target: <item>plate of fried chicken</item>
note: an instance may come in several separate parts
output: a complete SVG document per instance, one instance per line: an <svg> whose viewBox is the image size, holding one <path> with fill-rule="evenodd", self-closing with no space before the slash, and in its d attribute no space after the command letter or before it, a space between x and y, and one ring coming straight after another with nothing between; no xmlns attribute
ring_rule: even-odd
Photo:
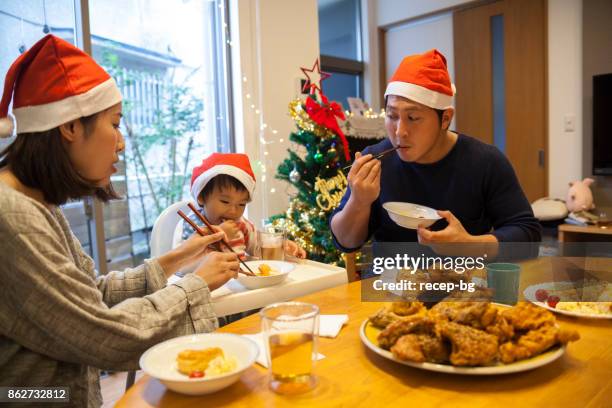
<svg viewBox="0 0 612 408"><path fill-rule="evenodd" d="M360 335L363 344L378 355L405 365L432 371L471 375L484 375L505 374L530 370L548 364L562 356L568 342L579 340L577 331L560 328L552 313L528 302L522 302L513 307L492 303L486 299L469 300L450 297L428 309L420 301L395 302L386 306L361 324Z"/></svg>

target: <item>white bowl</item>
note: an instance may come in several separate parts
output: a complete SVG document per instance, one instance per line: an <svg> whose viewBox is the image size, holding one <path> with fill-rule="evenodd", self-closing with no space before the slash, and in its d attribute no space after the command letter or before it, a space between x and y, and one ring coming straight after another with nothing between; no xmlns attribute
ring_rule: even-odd
<svg viewBox="0 0 612 408"><path fill-rule="evenodd" d="M141 357L139 363L144 372L160 381L169 389L176 392L189 395L200 395L215 392L232 384L238 380L242 373L254 363L259 353L259 349L255 342L242 336L223 333L208 333L183 336L168 340L149 348ZM210 347L219 347L223 350L225 357L235 357L237 361L237 369L230 373L214 376L199 378L191 378L179 372L177 367L176 358L179 352L188 349L203 349Z"/></svg>
<svg viewBox="0 0 612 408"><path fill-rule="evenodd" d="M403 202L388 202L383 204L383 208L388 212L390 218L397 224L405 228L412 229L417 229L419 224L428 227L441 218L434 209L416 204Z"/></svg>
<svg viewBox="0 0 612 408"><path fill-rule="evenodd" d="M282 261L264 260L259 261L248 261L246 263L253 272L258 272L258 267L262 264L266 264L280 273L268 276L250 276L240 273L237 279L242 285L249 289L256 289L276 285L282 283L287 278L289 274L295 267L295 265L291 263Z"/></svg>

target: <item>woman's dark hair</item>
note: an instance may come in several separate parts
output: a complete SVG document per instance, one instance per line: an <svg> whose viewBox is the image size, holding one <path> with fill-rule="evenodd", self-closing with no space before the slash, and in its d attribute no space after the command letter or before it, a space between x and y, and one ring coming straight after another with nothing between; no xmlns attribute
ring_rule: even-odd
<svg viewBox="0 0 612 408"><path fill-rule="evenodd" d="M214 177L208 182L200 193L199 196L204 202L206 197L212 193L216 189L221 190L230 187L236 188L235 189L240 192L247 192L248 194L248 189L236 178L232 176L224 174L221 174Z"/></svg>
<svg viewBox="0 0 612 408"><path fill-rule="evenodd" d="M93 195L105 202L113 199L120 198L114 190L111 184L104 188L98 187L95 181L85 179L75 170L64 145L59 127L47 131L18 134L14 142L0 153L0 168L8 166L17 179L26 186L42 191L45 202L55 205L61 205L72 199L79 199L83 197ZM85 138L90 134L98 114L80 118L85 130Z"/></svg>

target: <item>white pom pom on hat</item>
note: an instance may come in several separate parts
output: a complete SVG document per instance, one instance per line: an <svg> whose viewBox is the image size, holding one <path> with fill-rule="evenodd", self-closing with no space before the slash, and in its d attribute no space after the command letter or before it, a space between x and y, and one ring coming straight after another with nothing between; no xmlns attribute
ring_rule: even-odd
<svg viewBox="0 0 612 408"><path fill-rule="evenodd" d="M13 134L14 128L14 124L12 118L8 117L5 117L0 119L0 138L10 138Z"/></svg>

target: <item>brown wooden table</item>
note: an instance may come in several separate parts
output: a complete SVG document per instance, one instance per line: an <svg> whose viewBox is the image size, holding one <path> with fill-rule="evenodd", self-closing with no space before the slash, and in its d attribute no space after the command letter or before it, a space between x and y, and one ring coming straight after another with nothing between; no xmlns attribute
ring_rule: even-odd
<svg viewBox="0 0 612 408"><path fill-rule="evenodd" d="M583 226L567 224L561 224L558 228L558 240L561 242L612 242L612 226L595 226L591 225L587 226Z"/></svg>
<svg viewBox="0 0 612 408"><path fill-rule="evenodd" d="M435 373L400 365L385 359L367 350L359 338L359 326L365 319L379 308L381 303L361 302L361 282L357 281L298 299L319 305L323 314L349 314L349 321L336 339L319 338L319 351L327 357L317 363L316 371L320 384L310 393L291 397L275 395L267 387L267 371L258 365L249 368L237 383L217 393L198 397L184 396L168 390L158 381L145 375L118 402L117 407L170 407L174 408L198 406L270 407L361 406L371 407L390 406L436 407L441 406L477 407L536 406L549 408L566 407L603 407L612 405L612 321L580 319L556 315L562 325L579 331L582 339L569 345L566 354L551 364L527 372L497 376L465 376ZM539 271L550 266L551 259L542 258L522 264L521 289L538 279ZM219 332L254 333L260 331L259 315L253 315L222 328Z"/></svg>

